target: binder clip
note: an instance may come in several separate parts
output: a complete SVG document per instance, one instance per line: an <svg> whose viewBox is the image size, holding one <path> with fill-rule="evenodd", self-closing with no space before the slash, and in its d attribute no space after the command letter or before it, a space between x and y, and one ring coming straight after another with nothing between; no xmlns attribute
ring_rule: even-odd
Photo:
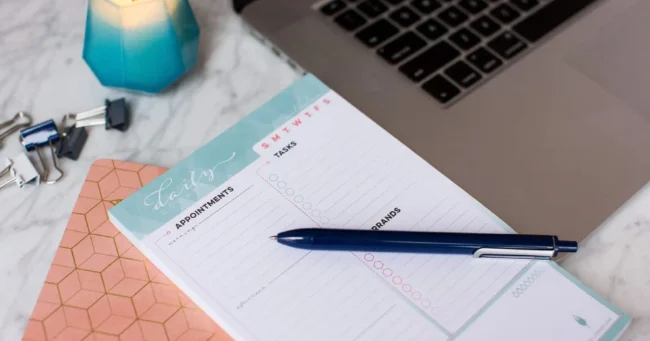
<svg viewBox="0 0 650 341"><path fill-rule="evenodd" d="M66 157L75 161L78 159L82 149L88 137L88 133L84 127L78 127L74 126L67 127L63 133L61 139L57 143L55 147L57 158Z"/></svg>
<svg viewBox="0 0 650 341"><path fill-rule="evenodd" d="M123 132L127 130L129 126L129 115L127 106L124 98L112 101L106 100L104 106L79 113L71 113L64 116L64 127L67 120L75 120L75 126L79 128L89 126L104 125L106 130L115 129L119 130Z"/></svg>
<svg viewBox="0 0 650 341"><path fill-rule="evenodd" d="M0 123L0 129L7 129L0 134L0 148L2 148L2 141L7 137L20 129L25 128L30 126L32 122L32 119L30 115L24 112L18 112L13 118L7 121ZM18 121L25 121L21 123Z"/></svg>
<svg viewBox="0 0 650 341"><path fill-rule="evenodd" d="M64 130L63 135L56 147L57 153L57 157L67 157L73 160L77 160L83 148L88 137L88 134L85 127L99 125L104 125L106 130L115 129L122 131L127 131L129 124L129 113L124 98L113 101L106 100L104 106L79 113L71 113L67 114L63 117L62 124ZM76 122L73 125L67 126L69 120Z"/></svg>
<svg viewBox="0 0 650 341"><path fill-rule="evenodd" d="M19 139L27 152L36 150L40 162L43 169L43 173L42 182L46 184L54 184L63 177L64 173L58 166L54 145L61 137L54 121L51 119L21 130L20 133ZM52 158L53 166L60 174L57 178L49 181L49 168L43 157L41 150L43 146L49 146Z"/></svg>
<svg viewBox="0 0 650 341"><path fill-rule="evenodd" d="M6 167L0 171L0 178L4 177L8 174L10 174L11 178L1 183L0 184L0 188L3 188L11 184L15 184L21 189L25 184L33 182L39 185L40 183L40 175L25 153L21 153L12 160L10 159L6 159Z"/></svg>

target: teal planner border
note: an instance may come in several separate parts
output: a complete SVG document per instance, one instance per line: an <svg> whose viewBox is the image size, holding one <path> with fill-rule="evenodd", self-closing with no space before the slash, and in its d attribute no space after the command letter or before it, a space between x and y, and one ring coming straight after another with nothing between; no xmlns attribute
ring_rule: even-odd
<svg viewBox="0 0 650 341"><path fill-rule="evenodd" d="M313 75L306 75L255 111L193 153L168 171L109 210L111 217L140 240L157 229L204 197L260 157L253 149L254 145L280 127L316 100L326 94L330 89ZM161 193L162 201L157 197ZM162 202L164 206L156 208ZM174 200L168 200L172 196Z"/></svg>
<svg viewBox="0 0 650 341"><path fill-rule="evenodd" d="M258 109L215 138L159 177L109 210L111 217L140 241L214 190L259 158L258 154L252 149L254 145L280 127L316 100L326 94L330 89L313 75L306 75ZM611 341L621 334L627 325L631 322L631 318L615 307L554 262L550 262L552 266L579 287L621 317L608 330L599 341ZM481 310L471 321L478 319L514 282L528 271L534 262L527 267ZM505 232L514 233L513 229L478 202L479 209L491 216ZM163 193L166 198L173 194L174 200L163 200L166 205L156 208L159 202L157 193ZM458 337L471 323L467 324L453 336ZM165 191L160 191L162 185ZM443 329L446 334L450 333Z"/></svg>

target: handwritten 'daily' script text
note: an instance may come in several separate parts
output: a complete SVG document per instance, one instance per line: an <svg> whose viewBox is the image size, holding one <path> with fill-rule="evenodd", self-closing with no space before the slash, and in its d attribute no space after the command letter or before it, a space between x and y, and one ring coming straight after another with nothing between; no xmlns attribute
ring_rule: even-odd
<svg viewBox="0 0 650 341"><path fill-rule="evenodd" d="M178 185L174 185L174 181L172 178L168 178L163 181L158 189L150 194L145 198L144 203L147 206L153 206L153 210L159 210L185 193L198 187L201 183L212 182L215 178L215 174L218 167L233 160L236 154L234 151L231 156L227 159L219 162L211 168L207 169L191 170L188 178L182 179Z"/></svg>

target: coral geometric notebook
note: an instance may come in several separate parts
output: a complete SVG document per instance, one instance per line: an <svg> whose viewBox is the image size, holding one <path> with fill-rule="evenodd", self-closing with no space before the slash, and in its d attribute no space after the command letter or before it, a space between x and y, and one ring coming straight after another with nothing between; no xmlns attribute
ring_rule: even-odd
<svg viewBox="0 0 650 341"><path fill-rule="evenodd" d="M179 290L132 245L108 220L107 210L165 171L163 168L113 160L98 160L92 166L82 188L23 337L24 341L231 341L230 337Z"/></svg>

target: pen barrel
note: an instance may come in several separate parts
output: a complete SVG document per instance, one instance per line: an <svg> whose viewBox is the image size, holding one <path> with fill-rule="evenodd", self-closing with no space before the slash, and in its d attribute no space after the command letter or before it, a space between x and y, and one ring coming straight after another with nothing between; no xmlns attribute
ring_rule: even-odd
<svg viewBox="0 0 650 341"><path fill-rule="evenodd" d="M512 249L520 249L542 251L553 251L554 257L561 248L563 252L575 252L578 245L574 242L567 242L559 241L556 236L533 235L503 234L444 233L430 232L373 231L318 229L299 229L280 233L277 237L278 242L288 246L313 250L367 251L378 252L433 253L458 254L474 254L478 249L485 248Z"/></svg>

